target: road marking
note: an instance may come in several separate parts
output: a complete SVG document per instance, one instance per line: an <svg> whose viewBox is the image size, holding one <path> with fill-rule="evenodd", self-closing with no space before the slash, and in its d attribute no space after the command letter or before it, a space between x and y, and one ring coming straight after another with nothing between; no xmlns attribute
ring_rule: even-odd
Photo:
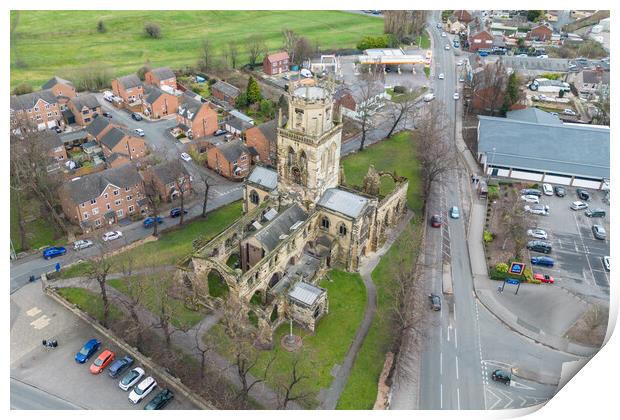
<svg viewBox="0 0 620 420"><path fill-rule="evenodd" d="M442 366L443 368L442 359L442 352L440 352L440 374L441 376L443 371Z"/></svg>
<svg viewBox="0 0 620 420"><path fill-rule="evenodd" d="M456 364L456 378L458 381L459 377L459 369L458 360L458 356L455 356Z"/></svg>
<svg viewBox="0 0 620 420"><path fill-rule="evenodd" d="M34 307L25 312L27 315L33 317L37 315L43 311L38 308L39 307Z"/></svg>
<svg viewBox="0 0 620 420"><path fill-rule="evenodd" d="M511 380L510 386L518 389L535 390L537 389L518 382L514 380Z"/></svg>
<svg viewBox="0 0 620 420"><path fill-rule="evenodd" d="M449 326L449 327L447 331L447 341L450 342L450 329L452 328L450 323Z"/></svg>
<svg viewBox="0 0 620 420"><path fill-rule="evenodd" d="M443 387L441 383L440 384L440 408L443 408Z"/></svg>
<svg viewBox="0 0 620 420"><path fill-rule="evenodd" d="M458 349L457 331L456 327L455 326L454 331L454 335L455 345L455 349Z"/></svg>
<svg viewBox="0 0 620 420"><path fill-rule="evenodd" d="M34 327L35 329L40 330L48 326L50 322L50 320L46 315L42 315L42 316L30 323L30 325Z"/></svg>
<svg viewBox="0 0 620 420"><path fill-rule="evenodd" d="M460 409L460 390L457 386L457 409L461 410Z"/></svg>

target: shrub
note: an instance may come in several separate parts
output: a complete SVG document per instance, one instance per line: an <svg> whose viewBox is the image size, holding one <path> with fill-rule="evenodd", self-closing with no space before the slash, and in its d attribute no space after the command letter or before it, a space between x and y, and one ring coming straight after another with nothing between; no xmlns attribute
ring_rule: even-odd
<svg viewBox="0 0 620 420"><path fill-rule="evenodd" d="M507 273L509 268L508 264L504 263L499 263L497 264L496 264L495 268L498 272L502 272Z"/></svg>
<svg viewBox="0 0 620 420"><path fill-rule="evenodd" d="M154 23L147 23L144 25L144 29L145 33L148 37L156 39L161 38L161 31L160 26Z"/></svg>
<svg viewBox="0 0 620 420"><path fill-rule="evenodd" d="M537 183L533 183L535 184L532 184L528 187L532 189L537 189L539 188L539 184Z"/></svg>
<svg viewBox="0 0 620 420"><path fill-rule="evenodd" d="M491 231L485 230L483 236L484 242L491 242L493 239L493 235Z"/></svg>
<svg viewBox="0 0 620 420"><path fill-rule="evenodd" d="M101 33L105 33L107 30L107 29L103 20L99 20L97 24L97 32Z"/></svg>
<svg viewBox="0 0 620 420"><path fill-rule="evenodd" d="M18 85L13 89L12 94L15 95L20 95L29 93L33 92L33 89L31 85L27 83L23 82Z"/></svg>
<svg viewBox="0 0 620 420"><path fill-rule="evenodd" d="M357 45L357 49L362 50L370 49L375 48L388 48L392 42L389 35L381 35L379 36L365 36L359 41Z"/></svg>
<svg viewBox="0 0 620 420"><path fill-rule="evenodd" d="M395 86L393 89L394 93L401 94L407 93L405 92L407 91L406 88L404 86Z"/></svg>

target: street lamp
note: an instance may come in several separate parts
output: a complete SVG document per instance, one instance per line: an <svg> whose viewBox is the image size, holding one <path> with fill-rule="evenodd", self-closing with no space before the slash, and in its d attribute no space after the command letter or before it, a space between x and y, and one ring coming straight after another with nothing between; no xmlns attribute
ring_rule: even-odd
<svg viewBox="0 0 620 420"><path fill-rule="evenodd" d="M490 170L490 173L489 173L487 178L490 179L491 175L492 177L493 171L492 164L495 157L496 148L494 146L492 149L492 154L491 159L488 165Z"/></svg>

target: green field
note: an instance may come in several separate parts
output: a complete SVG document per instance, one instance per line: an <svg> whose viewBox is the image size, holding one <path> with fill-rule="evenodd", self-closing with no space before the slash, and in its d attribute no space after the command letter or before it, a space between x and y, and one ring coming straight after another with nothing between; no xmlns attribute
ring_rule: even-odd
<svg viewBox="0 0 620 420"><path fill-rule="evenodd" d="M58 289L58 293L67 300L72 303L77 305L80 309L99 321L103 321L103 302L99 294L85 289L69 287ZM110 320L116 320L121 319L123 315L120 309L116 305L111 303L110 306Z"/></svg>
<svg viewBox="0 0 620 420"><path fill-rule="evenodd" d="M307 38L313 47L318 46L322 51L341 48L353 48L363 35L380 35L383 30L383 20L368 16L337 11L130 11L11 11L11 87L23 81L38 87L54 75L62 76L75 68L98 63L110 66L114 75L122 75L134 72L148 60L154 66L168 66L175 68L195 65L200 57L200 48L203 39L207 38L219 57L231 41L239 44L240 63L247 63L247 52L246 41L249 37L260 36L264 38L270 51L275 51L283 45L282 29L288 28ZM143 36L143 26L147 22L157 23L161 28L162 38L152 39ZM105 33L97 33L97 22L103 20L107 29Z"/></svg>

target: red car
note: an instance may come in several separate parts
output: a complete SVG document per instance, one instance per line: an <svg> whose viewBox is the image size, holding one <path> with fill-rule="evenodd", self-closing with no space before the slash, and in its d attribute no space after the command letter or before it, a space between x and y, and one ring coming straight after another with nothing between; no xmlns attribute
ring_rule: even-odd
<svg viewBox="0 0 620 420"><path fill-rule="evenodd" d="M546 283L553 284L554 282L554 278L550 276L545 274L537 273L538 274L534 274L534 279L538 280L542 283Z"/></svg>
<svg viewBox="0 0 620 420"><path fill-rule="evenodd" d="M431 226L434 227L441 227L442 219L441 221L441 216L437 214L436 214L431 217Z"/></svg>
<svg viewBox="0 0 620 420"><path fill-rule="evenodd" d="M90 372L93 374L98 374L102 372L115 358L115 354L110 350L106 349L100 354L90 367Z"/></svg>

